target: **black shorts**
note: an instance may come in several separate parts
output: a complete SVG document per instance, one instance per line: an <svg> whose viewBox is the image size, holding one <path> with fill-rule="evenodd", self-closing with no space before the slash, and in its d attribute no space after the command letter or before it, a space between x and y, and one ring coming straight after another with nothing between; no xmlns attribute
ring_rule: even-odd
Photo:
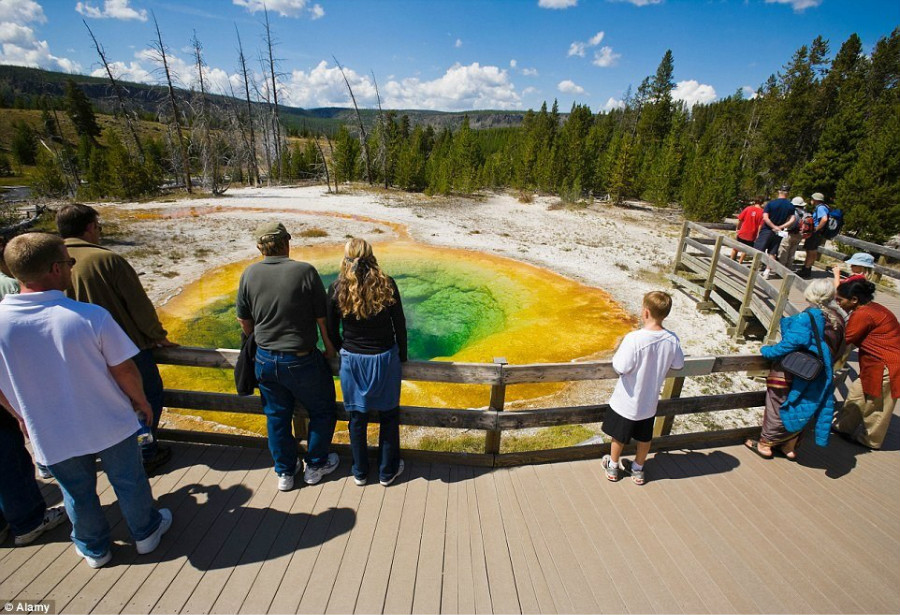
<svg viewBox="0 0 900 615"><path fill-rule="evenodd" d="M772 255L777 255L782 238L774 231L770 228L766 226L761 229L753 247L758 250L768 253Z"/></svg>
<svg viewBox="0 0 900 615"><path fill-rule="evenodd" d="M737 237L737 241L742 244L752 247L754 246L754 240L745 239L740 237Z"/></svg>
<svg viewBox="0 0 900 615"><path fill-rule="evenodd" d="M824 238L822 233L815 233L808 237L805 241L803 245L803 250L808 251L817 251L824 242Z"/></svg>
<svg viewBox="0 0 900 615"><path fill-rule="evenodd" d="M652 440L655 417L652 417L636 421L622 417L611 408L606 411L604 420L601 427L603 432L618 441L624 444L628 444L633 439L640 442L649 442Z"/></svg>

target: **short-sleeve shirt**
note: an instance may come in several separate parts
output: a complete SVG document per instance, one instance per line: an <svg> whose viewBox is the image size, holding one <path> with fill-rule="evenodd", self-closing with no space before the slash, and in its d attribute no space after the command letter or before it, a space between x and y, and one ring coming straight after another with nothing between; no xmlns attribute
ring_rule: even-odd
<svg viewBox="0 0 900 615"><path fill-rule="evenodd" d="M616 413L630 420L637 421L653 417L656 413L660 391L669 369L681 369L684 365L684 356L678 337L669 330L651 331L642 329L627 334L614 355L612 363L615 370L620 375L608 404Z"/></svg>
<svg viewBox="0 0 900 615"><path fill-rule="evenodd" d="M141 427L130 401L109 372L109 366L117 366L136 355L139 350L105 308L68 299L60 290L7 296L0 303L0 388L17 414L24 418L38 462L49 466L74 457L100 452L132 436Z"/></svg>
<svg viewBox="0 0 900 615"><path fill-rule="evenodd" d="M829 214L829 210L828 206L823 204L818 204L813 213L813 224L817 227L823 218L826 218Z"/></svg>
<svg viewBox="0 0 900 615"><path fill-rule="evenodd" d="M752 205L743 209L739 215L740 227L737 234L738 238L752 241L756 239L763 222L763 209Z"/></svg>
<svg viewBox="0 0 900 615"><path fill-rule="evenodd" d="M326 317L326 296L324 286L316 269L310 264L293 260L286 256L267 256L261 261L250 265L243 273L240 280L236 304L236 316L242 320L253 320L256 344L265 350L301 354L313 351L318 340L317 319Z"/></svg>
<svg viewBox="0 0 900 615"><path fill-rule="evenodd" d="M786 199L780 198L771 201L767 203L764 209L764 213L768 215L770 220L774 225L779 226L785 223L795 212L794 205Z"/></svg>

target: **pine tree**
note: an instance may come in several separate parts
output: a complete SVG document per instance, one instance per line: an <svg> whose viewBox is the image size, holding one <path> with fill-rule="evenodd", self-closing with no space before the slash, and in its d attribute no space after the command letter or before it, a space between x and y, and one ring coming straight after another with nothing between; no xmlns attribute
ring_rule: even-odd
<svg viewBox="0 0 900 615"><path fill-rule="evenodd" d="M13 128L13 135L10 144L10 150L17 163L21 165L35 165L37 160L37 137L34 130L26 122L18 121Z"/></svg>
<svg viewBox="0 0 900 615"><path fill-rule="evenodd" d="M98 124L90 101L82 90L73 79L67 79L66 84L65 102L67 115L75 126L76 133L81 137L84 136L93 140L100 136L101 130Z"/></svg>

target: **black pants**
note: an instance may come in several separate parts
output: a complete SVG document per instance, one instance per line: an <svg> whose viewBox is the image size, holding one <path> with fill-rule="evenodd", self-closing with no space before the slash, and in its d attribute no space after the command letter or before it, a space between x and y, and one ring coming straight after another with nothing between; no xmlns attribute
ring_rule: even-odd
<svg viewBox="0 0 900 615"><path fill-rule="evenodd" d="M388 480L396 474L400 457L399 418L399 407L391 410L379 412L379 480ZM353 462L352 472L356 478L366 478L369 471L369 463L367 445L367 430L369 419L367 412L350 411L349 431Z"/></svg>

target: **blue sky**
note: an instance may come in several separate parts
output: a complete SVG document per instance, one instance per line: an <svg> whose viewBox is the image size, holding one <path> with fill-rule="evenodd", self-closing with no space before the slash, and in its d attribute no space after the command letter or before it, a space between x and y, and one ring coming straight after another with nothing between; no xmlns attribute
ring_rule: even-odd
<svg viewBox="0 0 900 615"><path fill-rule="evenodd" d="M795 50L820 34L830 41L832 53L854 32L861 36L866 52L900 23L900 2L894 0L266 0L282 73L279 86L284 103L299 107L350 106L346 90L332 55L344 66L361 106L373 107L376 103L373 72L385 107L443 110L498 109L523 110L557 98L563 112L576 101L598 111L618 105L630 85L636 88L645 75L653 74L666 48L674 51L676 95L689 103L708 102L746 88L754 91L769 75L780 70ZM0 62L87 74L100 69L82 18L92 27L122 79L158 84L160 77L149 49L154 35L150 11L156 15L181 84L190 88L196 81L189 44L194 30L202 43L210 77L217 90L226 90L229 79L237 86L236 25L252 68L261 73L257 59L262 48L263 0L0 0Z"/></svg>

